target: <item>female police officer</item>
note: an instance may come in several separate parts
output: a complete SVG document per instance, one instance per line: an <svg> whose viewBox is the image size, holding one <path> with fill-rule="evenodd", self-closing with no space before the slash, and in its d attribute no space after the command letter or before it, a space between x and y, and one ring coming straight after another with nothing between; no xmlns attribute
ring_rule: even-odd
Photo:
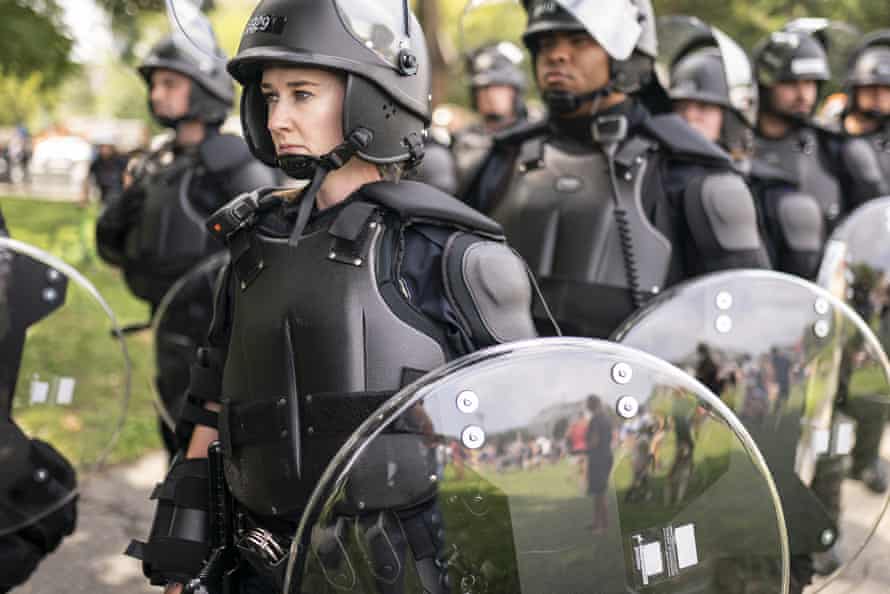
<svg viewBox="0 0 890 594"><path fill-rule="evenodd" d="M186 522L207 509L207 444L221 440L227 481L242 513L235 537L243 562L242 583L270 591L289 535L325 465L354 428L389 395L427 371L474 349L533 335L530 288L524 263L504 244L500 226L453 198L418 182L397 182L401 172L422 159L422 131L429 121L429 64L421 28L403 0L265 0L255 9L228 70L244 87L241 114L246 140L256 157L309 184L302 192L262 190L239 197L210 218L207 225L229 245L232 260L221 282L208 344L194 369L184 419L197 425L185 459L175 463L158 493L159 507L148 543L132 547L154 584L184 582L197 574L207 553L206 520ZM412 519L414 533L437 534L435 513Z"/></svg>

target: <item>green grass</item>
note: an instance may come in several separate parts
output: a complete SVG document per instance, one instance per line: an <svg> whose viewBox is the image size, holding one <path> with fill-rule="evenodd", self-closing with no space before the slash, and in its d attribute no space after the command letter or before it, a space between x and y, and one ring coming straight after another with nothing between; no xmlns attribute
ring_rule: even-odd
<svg viewBox="0 0 890 594"><path fill-rule="evenodd" d="M18 407L14 413L17 419L32 432L48 440L81 466L90 466L103 452L119 416L124 382L123 359L119 343L109 336L110 323L86 294L69 282L65 305L29 330L16 396L17 403L27 402L32 379L48 380L60 376L73 376L77 381L73 405L64 408L33 406ZM95 206L83 209L74 204L0 196L0 204L13 238L36 246L63 260L88 278L110 305L121 325L145 321L149 316L147 306L130 295L119 272L103 263L95 253L94 228L97 211ZM146 331L126 339L132 367L132 389L126 420L115 446L107 458L110 463L129 461L160 445L150 386L153 370L150 335Z"/></svg>

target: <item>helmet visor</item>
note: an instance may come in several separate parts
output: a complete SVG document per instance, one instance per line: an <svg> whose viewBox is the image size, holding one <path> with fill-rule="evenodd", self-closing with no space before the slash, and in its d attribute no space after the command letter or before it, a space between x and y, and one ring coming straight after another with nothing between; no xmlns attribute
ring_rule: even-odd
<svg viewBox="0 0 890 594"><path fill-rule="evenodd" d="M423 39L418 34L416 40L411 38L410 12L407 7L407 3L402 0L336 0L335 5L346 29L354 38L384 61L395 68L399 67L399 51L414 49L413 44L423 43Z"/></svg>

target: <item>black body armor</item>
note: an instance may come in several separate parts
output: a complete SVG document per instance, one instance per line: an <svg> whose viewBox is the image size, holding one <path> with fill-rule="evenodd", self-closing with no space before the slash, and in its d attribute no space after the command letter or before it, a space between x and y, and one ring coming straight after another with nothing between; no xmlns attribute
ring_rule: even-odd
<svg viewBox="0 0 890 594"><path fill-rule="evenodd" d="M823 215L826 230L830 231L847 209L843 192L843 187L837 172L831 165L833 161L828 144L828 132L808 127L800 127L780 139L770 139L757 135L755 139L754 157L769 165L783 169L795 180L800 191L813 196L818 202Z"/></svg>
<svg viewBox="0 0 890 594"><path fill-rule="evenodd" d="M815 279L821 261L822 247L825 240L825 226L819 202L808 194L798 191L796 180L783 170L756 159L738 163L747 180L758 209L762 231L773 265L776 270L811 280Z"/></svg>
<svg viewBox="0 0 890 594"><path fill-rule="evenodd" d="M441 264L429 261L444 289L441 299L475 347L533 335L529 316L530 298L525 270L511 251L502 244L500 226L453 199L423 184L382 182L365 186L344 203L320 214L300 238L288 237L292 225L282 225L282 217L260 217L227 236L232 255L226 308L232 320L222 378L222 410L218 424L226 459L225 470L234 496L251 511L264 516L300 512L326 465L353 430L395 391L462 352L445 329L413 305L411 291L399 274L407 230L419 224L441 238ZM398 456L401 464L427 464L422 460L408 460L426 449L416 447L417 431L407 427L408 436L392 435L390 456ZM247 197L215 214L212 220L247 220L269 200ZM505 296L488 307L476 299L470 307L467 299L482 292ZM379 501L374 506L398 508L398 501ZM426 485L406 487L413 498ZM489 253L481 260L472 255L480 250Z"/></svg>
<svg viewBox="0 0 890 594"><path fill-rule="evenodd" d="M871 134L845 139L842 151L844 166L849 174L851 186L849 195L849 199L853 208L873 198L890 195L890 122L881 129Z"/></svg>
<svg viewBox="0 0 890 594"><path fill-rule="evenodd" d="M455 132L452 144L452 151L454 155L455 165L458 184L458 195L462 195L477 175L493 145L493 136L484 132L482 126L477 125Z"/></svg>
<svg viewBox="0 0 890 594"><path fill-rule="evenodd" d="M487 197L487 211L504 226L507 238L527 261L539 280L544 297L565 334L605 338L647 298L673 283L701 272L736 266L765 267L767 259L757 234L756 215L751 197L740 178L732 172L729 156L691 131L677 116L640 117L642 108L630 108L629 116L637 122L624 137L608 140L609 131L591 132L600 138L600 145L540 126L528 138L520 138L503 196ZM496 151L509 152L510 134L498 138ZM672 171L666 167L671 160L679 160L685 169ZM540 330L545 332L544 311L535 311ZM607 115L606 129L618 121ZM577 125L599 127L597 121ZM485 187L485 169L479 187Z"/></svg>
<svg viewBox="0 0 890 594"><path fill-rule="evenodd" d="M253 160L242 140L238 137L210 132L200 145L181 150L169 144L149 155L134 174L135 180L118 201L108 207L98 222L97 237L100 255L109 262L122 268L129 287L134 294L156 306L175 280L208 256L223 249L222 244L210 235L204 227L204 219L236 195L275 182L272 171Z"/></svg>

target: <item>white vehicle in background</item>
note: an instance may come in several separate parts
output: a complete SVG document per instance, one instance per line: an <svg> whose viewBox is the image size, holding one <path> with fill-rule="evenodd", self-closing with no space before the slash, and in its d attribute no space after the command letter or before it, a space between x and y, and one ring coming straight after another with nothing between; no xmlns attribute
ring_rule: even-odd
<svg viewBox="0 0 890 594"><path fill-rule="evenodd" d="M89 142L77 136L53 136L45 139L36 144L30 161L29 168L33 182L59 183L70 184L74 187L79 188L88 174L93 155L93 149Z"/></svg>

